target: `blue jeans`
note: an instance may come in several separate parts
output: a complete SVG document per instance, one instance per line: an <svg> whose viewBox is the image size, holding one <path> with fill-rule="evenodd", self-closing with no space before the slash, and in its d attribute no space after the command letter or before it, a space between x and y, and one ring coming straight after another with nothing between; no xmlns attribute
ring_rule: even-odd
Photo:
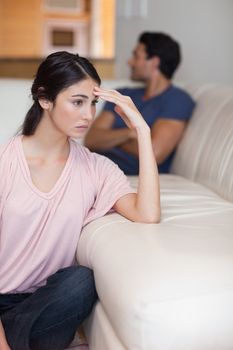
<svg viewBox="0 0 233 350"><path fill-rule="evenodd" d="M72 342L75 332L89 314L97 298L94 281L93 272L88 268L81 266L72 266L61 270L49 277L45 286L41 287L33 293L17 294L0 294L0 315L9 345L12 350L62 350L68 346Z"/></svg>

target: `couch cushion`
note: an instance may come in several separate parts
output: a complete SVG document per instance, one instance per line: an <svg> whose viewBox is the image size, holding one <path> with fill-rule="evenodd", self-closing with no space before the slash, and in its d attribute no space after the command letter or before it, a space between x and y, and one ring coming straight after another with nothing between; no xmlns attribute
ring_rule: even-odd
<svg viewBox="0 0 233 350"><path fill-rule="evenodd" d="M161 175L162 221L159 225L149 224L134 224L115 213L108 215L91 223L84 228L78 249L78 258L80 263L94 268L96 283L102 306L116 334L127 349L202 350L233 349L233 205L223 200L216 194L200 185L173 175ZM132 178L132 183L136 186L136 179Z"/></svg>
<svg viewBox="0 0 233 350"><path fill-rule="evenodd" d="M225 87L218 85L207 85L195 89L193 86L187 87L197 102L197 105L183 138L176 153L172 168L172 172L180 175L209 187L221 196L228 200L233 201L233 107L233 87Z"/></svg>

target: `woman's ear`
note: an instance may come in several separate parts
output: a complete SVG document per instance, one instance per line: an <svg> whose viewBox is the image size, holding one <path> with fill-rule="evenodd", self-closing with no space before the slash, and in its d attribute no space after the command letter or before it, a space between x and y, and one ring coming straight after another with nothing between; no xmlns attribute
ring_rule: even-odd
<svg viewBox="0 0 233 350"><path fill-rule="evenodd" d="M38 101L42 109L47 110L49 109L51 105L51 101L50 101L47 99L43 98L39 98L39 99Z"/></svg>
<svg viewBox="0 0 233 350"><path fill-rule="evenodd" d="M42 109L47 110L49 109L51 105L51 101L48 101L50 100L46 97L45 88L43 87L39 87L38 90L38 101Z"/></svg>

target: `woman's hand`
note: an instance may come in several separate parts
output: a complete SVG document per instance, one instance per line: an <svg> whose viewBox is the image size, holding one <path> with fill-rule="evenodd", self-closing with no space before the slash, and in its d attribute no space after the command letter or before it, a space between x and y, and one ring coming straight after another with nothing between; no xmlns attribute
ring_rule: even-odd
<svg viewBox="0 0 233 350"><path fill-rule="evenodd" d="M115 104L115 111L119 114L126 124L130 129L136 129L144 127L148 127L144 119L138 110L133 102L130 97L122 95L118 91L114 90L104 89L99 87L95 87L94 90L94 95L106 101L111 102Z"/></svg>

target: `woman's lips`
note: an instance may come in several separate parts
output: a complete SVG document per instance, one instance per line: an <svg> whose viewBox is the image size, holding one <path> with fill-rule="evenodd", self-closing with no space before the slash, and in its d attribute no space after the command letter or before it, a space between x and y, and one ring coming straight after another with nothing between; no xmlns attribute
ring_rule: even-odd
<svg viewBox="0 0 233 350"><path fill-rule="evenodd" d="M81 125L79 126L75 126L75 128L82 129L87 129L88 127L88 125Z"/></svg>

